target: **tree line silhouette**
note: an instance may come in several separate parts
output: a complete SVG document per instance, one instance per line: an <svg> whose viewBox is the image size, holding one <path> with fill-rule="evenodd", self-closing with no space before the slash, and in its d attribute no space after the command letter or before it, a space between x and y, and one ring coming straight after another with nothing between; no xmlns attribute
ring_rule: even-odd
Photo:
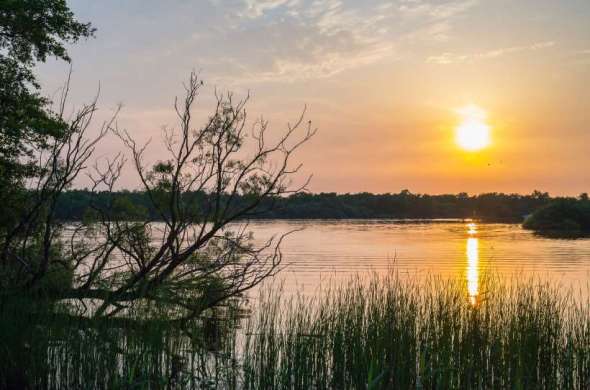
<svg viewBox="0 0 590 390"><path fill-rule="evenodd" d="M517 194L489 193L470 195L466 193L433 195L412 193L406 189L398 193L373 194L368 192L351 194L323 193L298 193L290 196L269 198L259 205L255 214L255 218L282 219L315 219L396 218L420 219L443 218L472 218L489 221L521 222L527 215L557 199L573 199L575 198L552 197L546 192L535 191L528 195ZM93 208L103 209L109 204L118 218L136 220L148 219L159 220L158 212L153 208L147 194L141 191L95 192L84 190L72 190L63 194L56 210L58 218L65 220L82 220L86 217L92 215ZM206 193L193 192L184 194L186 203L198 210L199 205L208 203ZM240 197L235 206L248 201L247 197Z"/></svg>

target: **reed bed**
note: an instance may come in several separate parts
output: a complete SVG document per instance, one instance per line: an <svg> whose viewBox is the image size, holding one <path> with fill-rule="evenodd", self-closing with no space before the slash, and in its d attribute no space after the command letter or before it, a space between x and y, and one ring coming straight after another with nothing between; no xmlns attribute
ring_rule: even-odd
<svg viewBox="0 0 590 390"><path fill-rule="evenodd" d="M96 319L66 315L58 309L50 312L42 309L36 310L25 300L16 303L0 302L0 389L34 389L38 388L59 389L201 389L236 388L235 374L237 370L235 349L236 319L225 318L221 321L207 317L177 326L171 326L166 317L152 318L145 322L138 322L132 317L105 319Z"/></svg>
<svg viewBox="0 0 590 390"><path fill-rule="evenodd" d="M503 282L489 278L482 284L482 293L475 304L470 302L464 283L432 278L425 282L402 281L395 274L384 277L375 276L370 280L355 278L345 285L328 291L320 298L295 297L285 301L272 289L263 294L256 315L249 321L243 359L244 388L253 389L479 389L500 388L523 389L590 389L590 317L588 300L573 299L573 291L565 292L558 286L534 280Z"/></svg>
<svg viewBox="0 0 590 390"><path fill-rule="evenodd" d="M280 288L265 288L248 318L222 325L202 320L179 327L168 327L164 318L144 328L129 327L119 322L64 319L54 307L50 314L25 301L15 305L0 301L0 388L129 388L152 389L166 388L269 389L557 389L590 389L590 308L588 300L554 284L534 280L502 282L488 278L480 284L480 294L475 304L471 302L464 282L431 278L424 282L410 281L391 274L384 277L354 278L344 285L331 288L312 298L301 296L287 298Z"/></svg>

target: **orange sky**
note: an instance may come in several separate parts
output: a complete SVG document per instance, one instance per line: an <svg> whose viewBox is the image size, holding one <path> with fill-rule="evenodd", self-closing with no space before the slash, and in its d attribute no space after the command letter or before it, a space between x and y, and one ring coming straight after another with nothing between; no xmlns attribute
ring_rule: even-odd
<svg viewBox="0 0 590 390"><path fill-rule="evenodd" d="M199 69L208 86L205 95L216 87L254 95L248 110L255 116L263 114L278 131L295 118L306 103L309 116L320 132L298 155L306 172L314 175L310 189L315 192L397 192L406 187L413 192L439 193L532 192L535 188L555 194L576 194L590 191L590 40L590 2L582 1L525 0L521 1L432 0L366 1L247 0L187 2L126 1L85 2L80 0L68 2L81 20L92 22L98 30L96 39L81 43L70 49L74 68L72 101L75 105L91 97L100 80L104 115L119 102L125 104L118 123L139 139L158 138L161 125L174 125L171 103L191 69ZM492 144L479 152L466 152L456 146L454 132L461 119L456 109L472 103L486 110ZM48 95L62 82L67 66L54 62L39 67ZM105 156L122 148L115 139L108 139L97 152ZM204 97L198 112L203 116L211 106L211 99ZM123 186L134 188L136 180L127 174ZM149 155L163 158L163 148L154 147Z"/></svg>

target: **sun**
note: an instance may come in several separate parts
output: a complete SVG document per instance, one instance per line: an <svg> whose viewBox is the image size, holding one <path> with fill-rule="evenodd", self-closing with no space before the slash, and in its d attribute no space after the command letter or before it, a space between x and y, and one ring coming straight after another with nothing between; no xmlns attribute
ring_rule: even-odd
<svg viewBox="0 0 590 390"><path fill-rule="evenodd" d="M486 116L486 112L478 106L472 105L468 105L457 110L457 113L461 116L462 120L455 131L455 137L457 145L463 149L469 151L477 151L489 146L491 142L490 135L490 128L485 122Z"/></svg>
<svg viewBox="0 0 590 390"><path fill-rule="evenodd" d="M456 140L458 145L463 149L470 151L477 151L489 146L490 143L489 126L481 122L464 122L456 128Z"/></svg>

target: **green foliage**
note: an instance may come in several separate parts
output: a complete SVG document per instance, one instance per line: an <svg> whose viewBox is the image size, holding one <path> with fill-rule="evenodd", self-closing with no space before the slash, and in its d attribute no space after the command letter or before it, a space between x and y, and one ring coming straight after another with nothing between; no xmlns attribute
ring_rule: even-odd
<svg viewBox="0 0 590 390"><path fill-rule="evenodd" d="M89 24L83 24L76 21L65 0L3 0L0 4L0 213L3 217L0 221L0 232L7 226L11 225L17 217L18 211L26 206L22 204L24 180L41 174L36 168L34 155L50 146L52 139L61 137L67 127L58 114L51 112L48 107L50 102L39 94L39 87L32 69L37 61L45 61L49 55L69 61L68 55L64 45L92 35L93 31Z"/></svg>
<svg viewBox="0 0 590 390"><path fill-rule="evenodd" d="M54 56L66 60L70 60L64 46L64 42L74 42L83 37L91 36L94 31L89 24L83 24L76 21L73 14L69 9L65 0L3 0L0 9L0 24L1 28L0 41L0 48L8 52L8 56L15 59L24 64L30 64L36 60L45 61L48 56Z"/></svg>
<svg viewBox="0 0 590 390"><path fill-rule="evenodd" d="M136 220L144 218L147 216L147 211L145 207L141 205L134 204L130 199L122 197L118 197L113 200L113 207L114 219L125 220Z"/></svg>
<svg viewBox="0 0 590 390"><path fill-rule="evenodd" d="M14 291L18 294L23 294L22 289L29 279L25 276L29 271L28 267L32 267L34 272L39 269L44 249L41 238L38 234L29 238L27 242L22 244L22 248L19 258L24 262L0 268L0 285L4 294L0 299L4 299ZM72 287L73 279L73 271L71 260L65 257L60 243L55 243L49 249L48 256L50 260L45 275L33 289L26 289L26 295L44 297L45 295L68 289ZM27 266L23 266L26 262Z"/></svg>
<svg viewBox="0 0 590 390"><path fill-rule="evenodd" d="M590 234L590 201L583 194L579 200L573 199L562 199L556 200L541 208L536 211L525 220L523 227L545 235L570 237L582 236Z"/></svg>

